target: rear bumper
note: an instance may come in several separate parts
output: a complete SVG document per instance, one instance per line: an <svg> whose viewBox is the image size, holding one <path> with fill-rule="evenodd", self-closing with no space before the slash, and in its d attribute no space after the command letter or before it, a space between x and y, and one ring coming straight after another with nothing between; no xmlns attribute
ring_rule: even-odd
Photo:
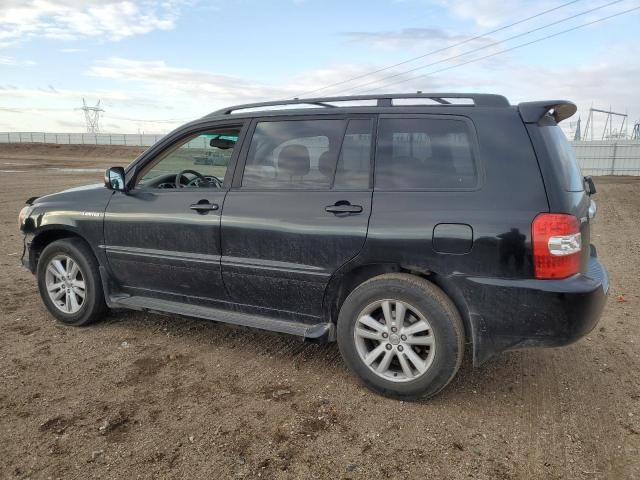
<svg viewBox="0 0 640 480"><path fill-rule="evenodd" d="M469 307L474 349L474 364L480 364L496 354L506 350L525 347L550 347L566 345L576 341L593 330L599 319L605 304L609 288L608 274L592 248L588 271L562 280L518 280L474 277L467 277L458 284Z"/></svg>

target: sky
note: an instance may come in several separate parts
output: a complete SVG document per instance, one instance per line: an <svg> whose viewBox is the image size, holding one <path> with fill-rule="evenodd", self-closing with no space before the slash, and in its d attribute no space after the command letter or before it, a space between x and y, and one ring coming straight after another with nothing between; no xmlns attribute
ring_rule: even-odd
<svg viewBox="0 0 640 480"><path fill-rule="evenodd" d="M640 47L636 39L640 23L640 8L640 0L535 0L266 0L85 0L0 0L0 131L82 132L86 129L81 100L101 106L100 131L118 133L166 133L181 124L228 105L295 97L398 92L475 92L504 94L513 104L529 100L567 99L577 103L583 126L590 106L628 113L631 126L640 119ZM617 14L621 15L565 33L560 32ZM555 10L529 20L525 19L551 9ZM603 117L596 119L596 126L602 127ZM566 122L567 132L575 124Z"/></svg>

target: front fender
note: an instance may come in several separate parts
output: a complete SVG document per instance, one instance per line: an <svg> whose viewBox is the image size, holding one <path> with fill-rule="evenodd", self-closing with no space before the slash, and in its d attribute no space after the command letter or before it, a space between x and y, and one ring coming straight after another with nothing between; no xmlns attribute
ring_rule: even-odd
<svg viewBox="0 0 640 480"><path fill-rule="evenodd" d="M28 216L24 219L21 229L24 234L23 263L28 269L34 272L37 265L37 259L40 251L49 243L58 239L73 236L82 238L90 247L100 264L105 264L104 250L99 247L103 244L104 216L108 202L113 192L105 188L87 187L74 189L40 198L37 202L32 205Z"/></svg>

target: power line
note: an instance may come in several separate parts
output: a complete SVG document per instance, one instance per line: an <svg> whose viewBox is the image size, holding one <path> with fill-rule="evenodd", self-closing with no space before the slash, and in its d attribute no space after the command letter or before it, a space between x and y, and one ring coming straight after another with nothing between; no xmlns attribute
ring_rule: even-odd
<svg viewBox="0 0 640 480"><path fill-rule="evenodd" d="M426 53L395 64L391 65L363 74L338 82L330 84L326 86L305 92L295 96L300 97L304 96L333 87L337 86L378 73L436 54L468 43L523 23L533 19L547 14L578 2L582 0L573 0L556 7L546 10L534 15L485 33L480 34L466 40L438 49Z"/></svg>
<svg viewBox="0 0 640 480"><path fill-rule="evenodd" d="M528 42L484 56L477 58L451 66L440 69L410 78L402 80L378 87L357 92L355 94L361 93L364 91L373 91L414 80L462 66L489 58L530 45L536 43L552 38L604 21L635 11L640 9L640 6L639 6L615 14L597 19L547 36Z"/></svg>
<svg viewBox="0 0 640 480"><path fill-rule="evenodd" d="M556 21L522 33L517 34L502 40L497 41L490 45L486 45L449 57L427 64L423 65L401 72L390 75L384 77L351 87L357 89L393 78L395 78L419 70L443 63L483 50L487 49L514 39L529 35L530 34L576 18L621 2L626 0L615 0L606 4L583 11Z"/></svg>

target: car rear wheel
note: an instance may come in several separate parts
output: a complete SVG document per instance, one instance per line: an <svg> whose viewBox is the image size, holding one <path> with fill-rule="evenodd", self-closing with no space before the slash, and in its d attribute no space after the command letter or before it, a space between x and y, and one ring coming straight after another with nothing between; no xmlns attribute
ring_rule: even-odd
<svg viewBox="0 0 640 480"><path fill-rule="evenodd" d="M38 261L38 283L40 294L49 311L59 320L67 325L80 326L89 324L98 319L106 309L99 273L97 261L88 247L79 239L63 239L51 243L43 251Z"/></svg>
<svg viewBox="0 0 640 480"><path fill-rule="evenodd" d="M341 308L338 323L338 344L346 363L370 388L384 395L408 400L431 397L444 388L454 377L461 363L464 349L464 329L459 313L449 298L436 286L422 278L407 274L385 274L363 283L348 296Z"/></svg>

